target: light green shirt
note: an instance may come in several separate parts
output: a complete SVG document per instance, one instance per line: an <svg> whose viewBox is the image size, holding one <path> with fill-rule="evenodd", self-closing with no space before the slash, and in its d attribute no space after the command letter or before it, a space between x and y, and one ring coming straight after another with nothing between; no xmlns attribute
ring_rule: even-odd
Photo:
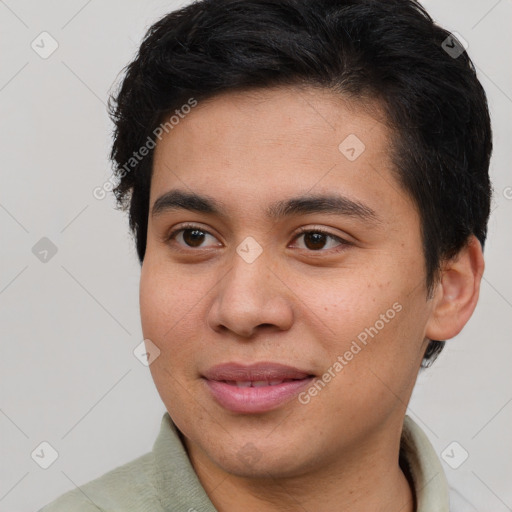
<svg viewBox="0 0 512 512"><path fill-rule="evenodd" d="M45 507L40 512L217 512L198 479L175 427L167 411L163 416L160 430L152 451L126 464L121 466L82 486L66 493ZM405 416L404 425L401 440L401 451L407 463L413 481L417 503L416 512L450 512L448 487L444 472L436 453L423 431L409 416Z"/></svg>

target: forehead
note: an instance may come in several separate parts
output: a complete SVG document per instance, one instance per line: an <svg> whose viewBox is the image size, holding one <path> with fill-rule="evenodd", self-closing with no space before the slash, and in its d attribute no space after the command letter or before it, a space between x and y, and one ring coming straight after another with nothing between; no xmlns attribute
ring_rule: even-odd
<svg viewBox="0 0 512 512"><path fill-rule="evenodd" d="M354 136L377 149L389 136L383 111L376 100L351 100L340 94L324 88L308 86L290 86L225 92L207 99L199 101L192 111L178 120L174 115L175 125L163 135L162 143L157 145L156 154L167 144L173 144L172 139L180 138L179 144L185 152L195 148L194 157L201 154L194 145L200 142L216 153L249 145L253 148L264 145L270 149L275 145L284 151L284 144L299 157L306 155L311 146L339 151L338 144L349 135ZM289 159L292 152L279 152Z"/></svg>
<svg viewBox="0 0 512 512"><path fill-rule="evenodd" d="M397 201L397 195L409 201L392 172L390 133L378 103L351 101L336 93L325 89L308 87L283 87L224 93L200 103L164 136L155 149L153 175L151 189L151 204L165 191L178 187L201 192L247 209L258 204L260 208L263 198L273 203L286 196L290 197L306 193L324 193L337 191L368 204L386 207Z"/></svg>

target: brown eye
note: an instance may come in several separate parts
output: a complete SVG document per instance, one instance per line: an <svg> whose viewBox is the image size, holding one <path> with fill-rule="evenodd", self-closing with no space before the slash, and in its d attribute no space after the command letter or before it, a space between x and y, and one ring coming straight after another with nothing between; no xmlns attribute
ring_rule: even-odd
<svg viewBox="0 0 512 512"><path fill-rule="evenodd" d="M184 242L188 245L192 247L197 247L201 245L205 238L205 234L203 231L196 229L186 229L182 231L182 235Z"/></svg>
<svg viewBox="0 0 512 512"><path fill-rule="evenodd" d="M197 226L191 225L189 226L184 226L173 231L166 237L166 243L170 244L172 243L183 249L192 248L190 249L198 248L198 249L211 247L213 245L218 247L222 245L216 238L207 231ZM204 242L208 242L208 238L212 238L212 243L206 244Z"/></svg>
<svg viewBox="0 0 512 512"><path fill-rule="evenodd" d="M304 242L307 248L312 250L316 250L321 249L325 246L327 237L325 234L317 232L309 232L304 234Z"/></svg>
<svg viewBox="0 0 512 512"><path fill-rule="evenodd" d="M295 239L296 241L303 237L303 243L304 247L299 247L308 251L325 252L332 250L343 250L350 243L337 236L325 231L317 229L302 229Z"/></svg>

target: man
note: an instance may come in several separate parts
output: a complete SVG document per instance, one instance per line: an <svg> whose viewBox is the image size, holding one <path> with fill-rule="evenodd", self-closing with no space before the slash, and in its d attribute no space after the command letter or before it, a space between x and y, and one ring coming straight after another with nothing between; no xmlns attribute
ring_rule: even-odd
<svg viewBox="0 0 512 512"><path fill-rule="evenodd" d="M140 287L141 320L152 377L167 410L153 451L61 497L43 510L165 511L362 511L443 512L466 509L450 507L448 485L437 455L419 426L405 413L420 367L430 365L447 340L457 335L471 316L478 300L490 199L488 169L491 150L491 130L485 95L463 46L449 33L436 25L415 1L263 0L202 0L170 14L151 27L111 106L116 128L112 156L120 182L115 190L119 204L128 209L142 267Z"/></svg>

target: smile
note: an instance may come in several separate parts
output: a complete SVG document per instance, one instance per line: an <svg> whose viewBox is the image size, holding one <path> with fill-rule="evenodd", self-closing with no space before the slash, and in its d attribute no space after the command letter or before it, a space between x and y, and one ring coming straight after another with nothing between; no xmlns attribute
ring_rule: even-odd
<svg viewBox="0 0 512 512"><path fill-rule="evenodd" d="M208 391L214 400L225 409L237 413L253 414L267 412L278 408L296 396L311 383L314 377L311 373L291 367L274 363L258 363L250 365L242 365L234 363L218 365L204 372L203 377Z"/></svg>

